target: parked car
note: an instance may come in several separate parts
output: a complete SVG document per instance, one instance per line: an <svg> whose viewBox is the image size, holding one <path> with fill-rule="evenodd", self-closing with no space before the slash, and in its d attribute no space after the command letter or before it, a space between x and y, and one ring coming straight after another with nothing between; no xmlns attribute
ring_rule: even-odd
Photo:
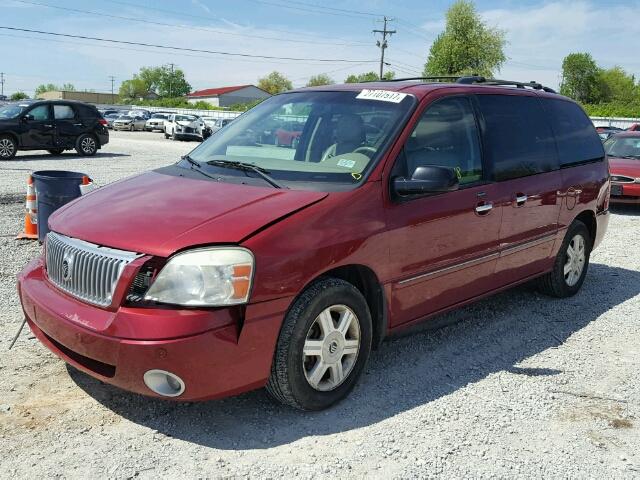
<svg viewBox="0 0 640 480"><path fill-rule="evenodd" d="M102 116L106 118L107 115L117 114L118 115L124 113L119 110L113 109L107 109L103 110L99 110Z"/></svg>
<svg viewBox="0 0 640 480"><path fill-rule="evenodd" d="M595 128L602 141L606 140L611 136L622 131L623 131L623 129L616 127L608 127L600 126Z"/></svg>
<svg viewBox="0 0 640 480"><path fill-rule="evenodd" d="M151 112L147 110L139 109L136 109L132 110L128 111L130 112L126 112L126 115L134 117L141 117L147 120L152 117L151 116Z"/></svg>
<svg viewBox="0 0 640 480"><path fill-rule="evenodd" d="M298 122L287 122L279 128L275 130L275 137L276 145L281 146L296 147L300 136L301 136L304 125Z"/></svg>
<svg viewBox="0 0 640 480"><path fill-rule="evenodd" d="M19 150L45 150L54 155L60 155L66 150L75 149L80 155L92 156L110 140L106 120L102 117L94 106L80 102L58 100L54 101L39 101L24 103L11 103L0 107L0 160L12 159Z"/></svg>
<svg viewBox="0 0 640 480"><path fill-rule="evenodd" d="M146 121L145 130L150 131L164 131L164 121L172 114L166 113L153 113L150 118Z"/></svg>
<svg viewBox="0 0 640 480"><path fill-rule="evenodd" d="M105 115L104 116L104 117L107 122L107 126L109 129L113 129L113 122L118 119L121 115L117 113L109 113Z"/></svg>
<svg viewBox="0 0 640 480"><path fill-rule="evenodd" d="M142 117L138 116L122 115L113 121L113 130L123 130L136 131L134 130L145 131L146 120Z"/></svg>
<svg viewBox="0 0 640 480"><path fill-rule="evenodd" d="M190 139L203 140L203 129L205 125L202 119L194 115L172 114L164 122L164 136L173 140L188 140Z"/></svg>
<svg viewBox="0 0 640 480"><path fill-rule="evenodd" d="M62 359L101 381L141 394L187 401L224 397L264 386L282 403L306 410L322 410L347 396L364 370L370 353L386 336L428 320L439 313L535 278L544 293L563 298L578 293L587 273L590 253L601 241L607 228L610 181L606 156L593 124L578 104L533 83L510 89L477 77L465 77L454 83L384 82L304 89L270 97L173 164L101 188L53 213L43 256L30 263L19 276L19 292L27 321L36 338ZM281 111L308 111L296 149L255 142L271 124L285 125ZM385 118L375 144L367 140L368 121Z"/></svg>
<svg viewBox="0 0 640 480"><path fill-rule="evenodd" d="M633 123L630 127L625 130L629 131L640 131L640 123Z"/></svg>
<svg viewBox="0 0 640 480"><path fill-rule="evenodd" d="M611 177L612 182L611 187L611 203L640 204L640 131L632 131L617 134L608 139L604 145L605 150L609 158Z"/></svg>
<svg viewBox="0 0 640 480"><path fill-rule="evenodd" d="M212 133L216 132L233 121L234 120L229 118L221 119L203 118L205 125L209 127Z"/></svg>

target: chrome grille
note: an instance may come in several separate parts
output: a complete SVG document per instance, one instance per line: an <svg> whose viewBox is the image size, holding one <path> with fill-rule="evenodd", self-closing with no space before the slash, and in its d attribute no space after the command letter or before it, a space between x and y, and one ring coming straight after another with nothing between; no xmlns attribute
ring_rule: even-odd
<svg viewBox="0 0 640 480"><path fill-rule="evenodd" d="M49 280L60 289L86 302L100 306L107 306L111 304L114 290L126 265L142 255L136 253L109 248L50 232L46 239L46 267Z"/></svg>

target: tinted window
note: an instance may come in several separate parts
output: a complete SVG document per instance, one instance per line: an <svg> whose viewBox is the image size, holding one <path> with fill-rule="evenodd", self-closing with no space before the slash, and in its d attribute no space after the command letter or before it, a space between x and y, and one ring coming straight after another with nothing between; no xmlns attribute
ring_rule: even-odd
<svg viewBox="0 0 640 480"><path fill-rule="evenodd" d="M46 121L50 119L50 112L49 105L40 105L30 110L27 114L32 116L35 121Z"/></svg>
<svg viewBox="0 0 640 480"><path fill-rule="evenodd" d="M485 123L484 137L486 141L487 157L493 166L495 180L501 181L550 171L558 168L553 134L538 98L525 96L503 95L478 95L478 99Z"/></svg>
<svg viewBox="0 0 640 480"><path fill-rule="evenodd" d="M401 157L394 173L406 177L410 177L418 166L432 165L444 166L454 169L459 179L461 185L479 181L482 177L482 169L481 154L476 123L472 106L468 98L460 97L454 97L441 100L427 108L418 122L404 148L404 155Z"/></svg>
<svg viewBox="0 0 640 480"><path fill-rule="evenodd" d="M549 113L551 124L557 140L557 147L561 165L566 166L602 158L604 154L602 143L596 132L592 122L578 105L570 101L549 99L544 99L543 104Z"/></svg>
<svg viewBox="0 0 640 480"><path fill-rule="evenodd" d="M73 119L75 116L75 112L70 106L66 105L54 105L54 116L56 120Z"/></svg>

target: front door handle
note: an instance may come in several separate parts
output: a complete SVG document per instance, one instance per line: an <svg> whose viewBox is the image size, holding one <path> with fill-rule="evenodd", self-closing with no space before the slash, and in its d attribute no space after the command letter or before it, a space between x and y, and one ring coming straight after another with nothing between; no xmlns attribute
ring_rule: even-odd
<svg viewBox="0 0 640 480"><path fill-rule="evenodd" d="M516 197L516 205L519 206L523 206L526 202L528 198L528 196L524 194L517 194Z"/></svg>
<svg viewBox="0 0 640 480"><path fill-rule="evenodd" d="M43 126L46 128L53 128L53 124L44 124Z"/></svg>
<svg viewBox="0 0 640 480"><path fill-rule="evenodd" d="M494 205L490 202L482 202L476 206L475 209L476 213L480 215L485 215L489 213L492 209Z"/></svg>

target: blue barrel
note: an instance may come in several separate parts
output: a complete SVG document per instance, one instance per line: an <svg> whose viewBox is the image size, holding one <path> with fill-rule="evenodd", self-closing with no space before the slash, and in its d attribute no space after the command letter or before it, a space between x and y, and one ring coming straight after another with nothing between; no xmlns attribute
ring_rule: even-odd
<svg viewBox="0 0 640 480"><path fill-rule="evenodd" d="M49 217L54 211L73 200L81 196L80 186L86 174L68 171L45 170L32 173L34 181L37 198L37 215L38 241L43 242L49 230L48 225L48 221Z"/></svg>

